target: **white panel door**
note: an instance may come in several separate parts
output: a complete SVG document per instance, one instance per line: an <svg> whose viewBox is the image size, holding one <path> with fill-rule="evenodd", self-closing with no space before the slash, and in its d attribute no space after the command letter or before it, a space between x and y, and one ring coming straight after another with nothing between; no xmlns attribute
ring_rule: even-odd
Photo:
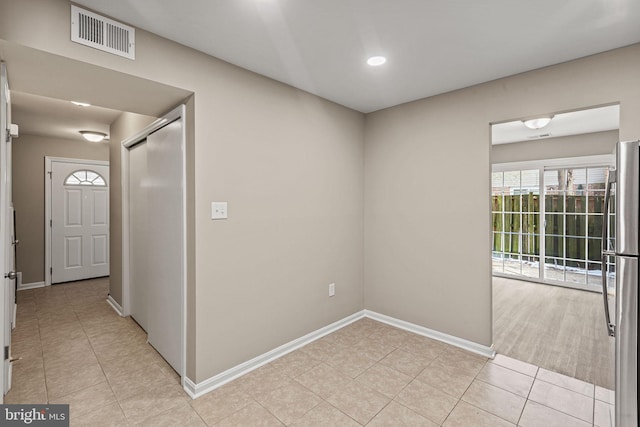
<svg viewBox="0 0 640 427"><path fill-rule="evenodd" d="M51 163L51 173L50 177L51 189L51 270L52 283L60 283L109 275L109 190L108 183L109 169L108 165L54 160Z"/></svg>
<svg viewBox="0 0 640 427"><path fill-rule="evenodd" d="M11 378L12 364L10 360L11 336L15 295L15 279L13 222L11 188L11 139L7 132L11 123L11 111L10 98L5 64L1 62L0 83L0 269L2 288L0 292L0 341L4 346L0 352L3 356L3 365L0 371L0 384L2 388L0 395L0 404L4 401L4 395L11 389Z"/></svg>

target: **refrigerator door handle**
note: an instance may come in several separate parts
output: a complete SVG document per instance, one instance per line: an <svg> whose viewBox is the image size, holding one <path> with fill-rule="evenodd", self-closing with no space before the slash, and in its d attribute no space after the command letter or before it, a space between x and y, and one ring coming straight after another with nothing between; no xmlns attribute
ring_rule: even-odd
<svg viewBox="0 0 640 427"><path fill-rule="evenodd" d="M610 170L608 176L606 184L606 189L604 202L602 234L602 247L601 256L602 278L602 290L604 306L605 319L608 335L614 338L615 334L615 326L611 321L611 320L607 287L608 269L608 256L615 256L615 251L611 251L608 244L609 238L609 209L611 198L611 190L612 186L616 181L616 175L614 170Z"/></svg>

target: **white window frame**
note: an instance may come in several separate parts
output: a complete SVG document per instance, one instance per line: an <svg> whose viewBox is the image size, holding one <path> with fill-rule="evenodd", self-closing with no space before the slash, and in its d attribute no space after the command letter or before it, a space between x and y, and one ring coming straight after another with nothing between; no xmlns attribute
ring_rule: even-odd
<svg viewBox="0 0 640 427"><path fill-rule="evenodd" d="M608 166L615 167L615 154L609 154L607 155L600 155L566 158L503 163L492 164L492 172L504 172L539 169L539 177L540 199L539 204L541 217L539 267L539 277L537 278L521 275L514 275L492 271L492 276L522 280L545 284L589 291L602 293L602 289L589 285L588 281L584 284L556 281L544 280L544 267L546 255L545 241L546 239L546 233L543 214L546 213L544 182L544 176L545 170L563 168L583 168Z"/></svg>

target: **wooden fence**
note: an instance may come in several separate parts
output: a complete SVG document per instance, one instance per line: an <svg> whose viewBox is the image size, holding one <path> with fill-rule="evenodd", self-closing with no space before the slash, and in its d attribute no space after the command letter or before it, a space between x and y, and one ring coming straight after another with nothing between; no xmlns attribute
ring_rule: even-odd
<svg viewBox="0 0 640 427"><path fill-rule="evenodd" d="M575 195L551 194L545 196L546 223L545 228L545 253L547 257L569 258L579 260L599 261L602 229L604 196L599 194L595 195ZM493 215L492 219L494 235L493 240L493 251L536 256L540 255L540 240L541 226L544 220L540 214L540 196L532 193L518 195L501 195L493 196L492 205ZM501 239L504 234L504 243Z"/></svg>

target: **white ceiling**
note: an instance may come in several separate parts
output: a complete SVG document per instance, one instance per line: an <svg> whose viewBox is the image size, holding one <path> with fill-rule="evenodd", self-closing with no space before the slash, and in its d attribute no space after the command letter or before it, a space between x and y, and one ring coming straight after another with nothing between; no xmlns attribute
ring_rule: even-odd
<svg viewBox="0 0 640 427"><path fill-rule="evenodd" d="M120 115L121 111L94 106L86 107L79 107L67 101L25 93L11 90L12 122L18 124L20 133L66 139L84 140L78 131L83 130L97 131L109 134L109 125Z"/></svg>
<svg viewBox="0 0 640 427"><path fill-rule="evenodd" d="M492 125L492 144L501 144L558 137L619 129L619 105L608 106L563 113L554 115L550 123L542 129L535 130L527 128L521 120L497 124Z"/></svg>
<svg viewBox="0 0 640 427"><path fill-rule="evenodd" d="M640 42L640 1L632 0L368 0L75 0L81 5L248 69L362 112L369 112L417 99ZM364 62L371 55L385 55L388 59L387 64L372 69Z"/></svg>

